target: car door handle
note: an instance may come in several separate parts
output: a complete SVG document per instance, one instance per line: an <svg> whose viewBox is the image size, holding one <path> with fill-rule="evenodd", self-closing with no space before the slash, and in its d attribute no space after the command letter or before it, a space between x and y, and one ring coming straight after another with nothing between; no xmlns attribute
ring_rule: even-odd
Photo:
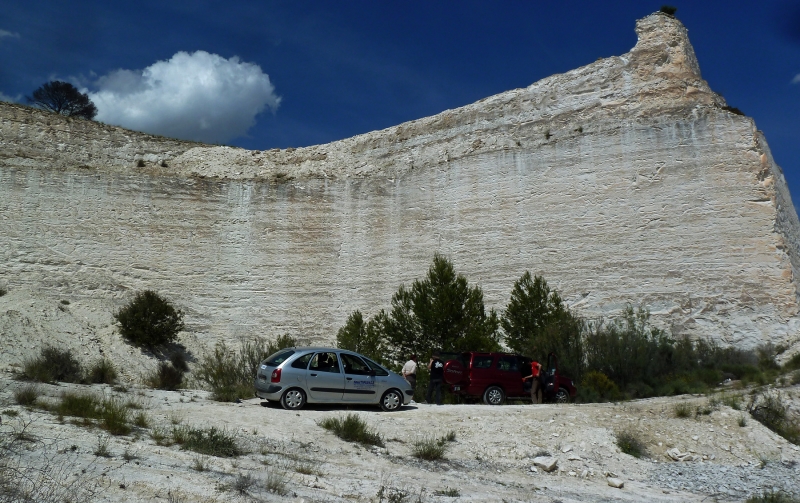
<svg viewBox="0 0 800 503"><path fill-rule="evenodd" d="M315 373L311 373L310 376L316 377L318 375Z"/></svg>
<svg viewBox="0 0 800 503"><path fill-rule="evenodd" d="M349 377L347 377L346 380L350 381L354 378Z"/></svg>

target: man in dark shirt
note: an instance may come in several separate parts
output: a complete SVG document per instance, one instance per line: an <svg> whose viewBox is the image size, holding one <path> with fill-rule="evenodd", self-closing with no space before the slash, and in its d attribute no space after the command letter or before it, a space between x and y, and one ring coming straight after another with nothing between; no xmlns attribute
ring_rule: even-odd
<svg viewBox="0 0 800 503"><path fill-rule="evenodd" d="M430 372L430 378L426 394L426 399L427 403L431 403L433 391L435 390L436 394L436 401L437 405L442 405L442 385L444 369L444 363L440 358L440 353L436 350L433 354L427 367Z"/></svg>

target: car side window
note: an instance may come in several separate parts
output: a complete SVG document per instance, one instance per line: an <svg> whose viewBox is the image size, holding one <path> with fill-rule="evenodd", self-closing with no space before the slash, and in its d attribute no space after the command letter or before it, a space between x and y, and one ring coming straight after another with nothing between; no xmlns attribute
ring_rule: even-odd
<svg viewBox="0 0 800 503"><path fill-rule="evenodd" d="M309 353L302 356L295 360L291 365L292 368L307 369L309 363L311 359L314 355L313 353Z"/></svg>
<svg viewBox="0 0 800 503"><path fill-rule="evenodd" d="M475 356L473 360L473 368L480 369L486 369L491 367L493 360L493 356Z"/></svg>
<svg viewBox="0 0 800 503"><path fill-rule="evenodd" d="M389 374L383 367L368 358L364 358L364 360L375 373L376 376L388 376Z"/></svg>
<svg viewBox="0 0 800 503"><path fill-rule="evenodd" d="M498 359L498 370L519 372L519 368L518 363L516 357L510 356L503 356Z"/></svg>
<svg viewBox="0 0 800 503"><path fill-rule="evenodd" d="M320 372L340 373L340 370L338 360L336 353L330 352L321 352L315 354L312 358L309 370Z"/></svg>
<svg viewBox="0 0 800 503"><path fill-rule="evenodd" d="M342 353L341 356L342 363L346 374L361 375L369 375L370 371L369 366L356 356Z"/></svg>

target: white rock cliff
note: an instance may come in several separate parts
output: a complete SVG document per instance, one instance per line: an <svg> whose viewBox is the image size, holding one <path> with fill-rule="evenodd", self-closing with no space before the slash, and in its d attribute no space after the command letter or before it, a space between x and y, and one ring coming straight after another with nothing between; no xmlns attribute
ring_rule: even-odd
<svg viewBox="0 0 800 503"><path fill-rule="evenodd" d="M368 316L387 306L398 286L423 276L437 250L451 258L458 271L483 288L488 306L503 309L514 281L526 270L543 275L579 313L589 317L617 315L627 302L650 308L656 323L679 333L747 347L766 342L795 344L800 334L796 272L800 266L800 225L782 173L752 119L736 113L704 82L684 25L668 15L654 14L637 22L638 43L631 51L441 114L328 144L296 149L253 151L170 140L85 121L74 121L16 105L0 103L0 288L35 291L52 299L73 299L102 314L100 333L112 332L110 313L130 297L130 291L151 288L166 294L187 312L187 326L202 344L243 335L289 333L317 342L331 342L349 313L358 308ZM0 299L0 329L20 326L10 312Z"/></svg>

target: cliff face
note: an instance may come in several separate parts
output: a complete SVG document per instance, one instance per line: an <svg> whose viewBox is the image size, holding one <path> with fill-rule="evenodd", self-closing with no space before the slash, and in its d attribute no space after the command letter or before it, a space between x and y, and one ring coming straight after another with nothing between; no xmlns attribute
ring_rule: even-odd
<svg viewBox="0 0 800 503"><path fill-rule="evenodd" d="M648 306L657 322L675 332L745 346L798 340L798 293L794 273L800 266L800 225L782 174L751 119L731 112L703 80L684 27L671 17L656 13L637 22L638 43L630 52L427 118L329 144L289 150L253 151L167 140L0 103L0 282L10 290L30 288L56 298L79 299L106 317L94 330L110 338L110 312L135 290L150 288L167 294L188 312L188 327L203 342L249 334L289 333L328 343L354 308L371 315L387 304L399 285L424 275L436 250L450 257L458 270L483 287L488 305L503 309L514 281L526 270L544 275L582 315L615 315L628 302Z"/></svg>

